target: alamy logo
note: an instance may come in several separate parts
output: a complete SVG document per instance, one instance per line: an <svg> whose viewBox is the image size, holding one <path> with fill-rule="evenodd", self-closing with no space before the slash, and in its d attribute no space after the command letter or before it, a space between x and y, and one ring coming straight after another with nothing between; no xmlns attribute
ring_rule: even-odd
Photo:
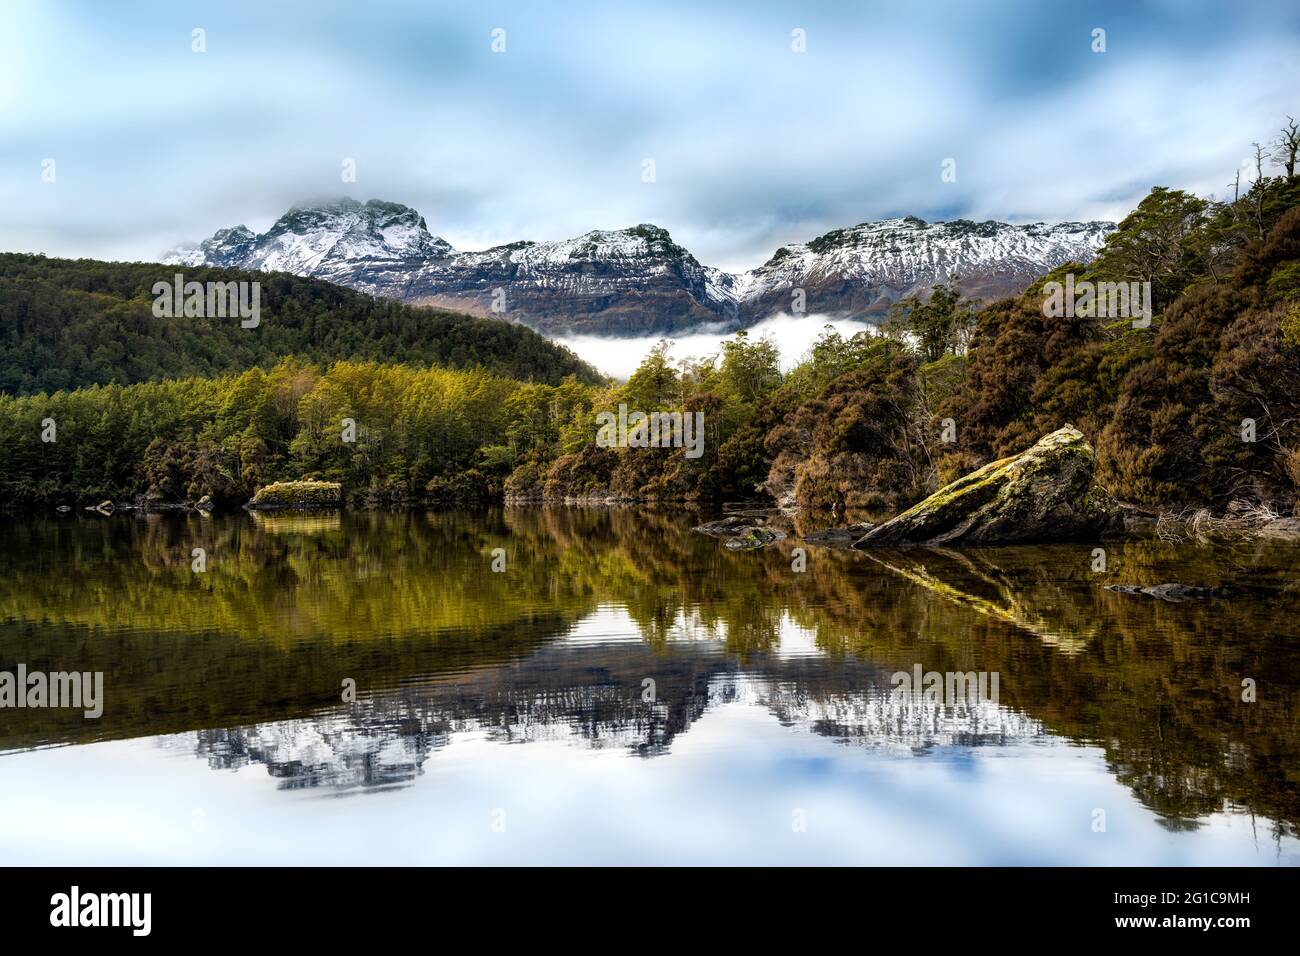
<svg viewBox="0 0 1300 956"><path fill-rule="evenodd" d="M82 893L77 885L73 885L69 893L56 893L51 898L50 924L55 927L130 927L136 937L148 936L151 931L151 893Z"/></svg>
<svg viewBox="0 0 1300 956"><path fill-rule="evenodd" d="M97 719L103 714L103 672L54 672L28 671L25 664L18 664L16 672L0 671L0 708L61 708L82 709L84 718Z"/></svg>
<svg viewBox="0 0 1300 956"><path fill-rule="evenodd" d="M597 414L596 421L599 426L595 443L600 447L625 447L686 448L685 458L698 459L703 453L704 429L704 412L628 412L626 404L619 404L617 413L604 411Z"/></svg>
<svg viewBox="0 0 1300 956"><path fill-rule="evenodd" d="M924 672L920 663L914 665L913 672L901 671L891 674L892 696L895 701L913 699L928 704L956 707L966 704L990 703L996 705L999 697L999 672Z"/></svg>
<svg viewBox="0 0 1300 956"><path fill-rule="evenodd" d="M1077 317L1111 319L1131 317L1133 328L1147 328L1151 325L1152 311L1151 282L1098 282L1084 281L1076 283L1074 273L1066 273L1065 283L1050 281L1044 284L1043 315L1048 318Z"/></svg>
<svg viewBox="0 0 1300 956"><path fill-rule="evenodd" d="M155 283L150 291L154 296L153 313L156 318L187 317L209 317L216 318L239 317L241 327L247 329L256 328L260 323L260 282L235 281L221 282L185 282L183 273L176 273L173 282L161 281Z"/></svg>

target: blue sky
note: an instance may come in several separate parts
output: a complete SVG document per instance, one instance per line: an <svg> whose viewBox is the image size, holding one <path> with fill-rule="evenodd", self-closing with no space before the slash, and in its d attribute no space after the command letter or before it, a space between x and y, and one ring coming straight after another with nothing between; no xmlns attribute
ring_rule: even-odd
<svg viewBox="0 0 1300 956"><path fill-rule="evenodd" d="M805 240L830 228L893 215L1022 221L1121 217L1155 183L1221 194L1254 140L1270 138L1286 114L1300 116L1300 6L1292 0L1097 2L963 0L887 2L614 2L607 0L511 0L507 2L32 2L6 0L0 20L0 249L149 260L170 246L240 222L262 230L296 200L340 195L401 201L422 211L431 230L466 250L522 238L553 239L644 222L661 224L705 263L734 269L757 265L782 243ZM357 183L340 181L344 157L357 160ZM1106 53L1092 53L1092 29L1106 29ZM193 29L205 29L207 53L191 52ZM956 182L942 182L941 163L956 159ZM806 53L790 49L795 28L806 31ZM505 53L490 49L495 28L505 29ZM655 160L656 182L641 181L645 158ZM55 159L56 180L41 181L44 159Z"/></svg>

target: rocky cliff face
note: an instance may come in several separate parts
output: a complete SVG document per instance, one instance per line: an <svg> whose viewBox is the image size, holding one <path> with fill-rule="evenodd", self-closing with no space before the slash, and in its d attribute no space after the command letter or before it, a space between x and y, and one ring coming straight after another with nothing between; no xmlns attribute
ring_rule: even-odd
<svg viewBox="0 0 1300 956"><path fill-rule="evenodd" d="M737 330L793 308L795 290L802 290L806 313L851 318L881 317L898 298L927 290L934 282L955 281L970 296L987 299L1018 292L1038 276L1067 261L1088 261L1114 226L1107 222L1013 225L995 222L928 223L914 218L884 220L833 231L806 243L782 247L761 267L737 275L706 267L658 226L645 224L618 230L596 230L573 239L543 242L521 241L478 252L458 252L430 231L417 211L393 202L346 200L294 207L260 236L243 226L220 230L197 246L173 250L162 259L168 264L228 266L313 276L379 295L486 315L497 311L545 333L628 336L675 333L705 325Z"/></svg>

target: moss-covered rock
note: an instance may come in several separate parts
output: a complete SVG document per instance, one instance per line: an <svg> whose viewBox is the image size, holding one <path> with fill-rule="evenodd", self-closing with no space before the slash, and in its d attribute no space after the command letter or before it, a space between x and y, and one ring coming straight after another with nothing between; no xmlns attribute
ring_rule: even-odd
<svg viewBox="0 0 1300 956"><path fill-rule="evenodd" d="M724 539L724 547L730 550L756 550L788 537L785 531L765 524L765 520L776 515L772 509L757 509L724 516L718 520L693 528L697 532Z"/></svg>
<svg viewBox="0 0 1300 956"><path fill-rule="evenodd" d="M337 482L313 481L286 481L269 484L258 490L246 507L257 510L335 508L341 505L341 485Z"/></svg>
<svg viewBox="0 0 1300 956"><path fill-rule="evenodd" d="M1081 432L1069 425L1049 434L1022 454L995 461L949 484L895 518L868 531L854 546L860 548L911 545L1024 543L1071 540L1095 536L1115 526L1118 511L1112 497L1094 482L1095 453Z"/></svg>

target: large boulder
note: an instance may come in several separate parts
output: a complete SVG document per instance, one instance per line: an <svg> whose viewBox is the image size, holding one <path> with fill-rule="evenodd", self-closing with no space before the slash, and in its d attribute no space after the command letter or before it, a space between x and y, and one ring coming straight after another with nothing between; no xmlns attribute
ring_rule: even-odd
<svg viewBox="0 0 1300 956"><path fill-rule="evenodd" d="M1115 501L1094 482L1095 453L1081 432L1070 425L1048 434L1026 452L991 463L946 486L891 520L871 529L853 545L857 548L965 544L999 544L1060 541L1093 537L1115 527L1121 519Z"/></svg>
<svg viewBox="0 0 1300 956"><path fill-rule="evenodd" d="M252 510L265 510L338 508L341 504L341 485L337 482L306 480L274 482L259 489L245 507Z"/></svg>

